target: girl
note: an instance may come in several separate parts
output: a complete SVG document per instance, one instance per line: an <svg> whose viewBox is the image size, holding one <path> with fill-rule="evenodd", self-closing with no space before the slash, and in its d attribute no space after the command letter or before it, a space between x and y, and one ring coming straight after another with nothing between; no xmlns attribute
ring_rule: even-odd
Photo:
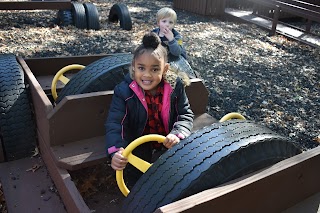
<svg viewBox="0 0 320 213"><path fill-rule="evenodd" d="M111 163L111 167L116 170L123 170L126 166L128 162L126 158L122 156L123 149L132 141L143 135L150 134L159 134L167 136L163 144L153 143L146 143L139 146L134 150L133 154L145 160L150 162L152 157L153 150L165 150L172 147L186 137L188 137L193 126L193 115L184 87L189 83L188 78L185 73L179 73L169 70L169 65L167 62L167 51L161 44L161 39L153 32L146 34L143 38L143 43L135 50L131 67L130 72L121 83L115 87L112 101L106 123L106 132L107 154L112 158ZM136 181L141 175L131 175L129 176L136 176Z"/></svg>

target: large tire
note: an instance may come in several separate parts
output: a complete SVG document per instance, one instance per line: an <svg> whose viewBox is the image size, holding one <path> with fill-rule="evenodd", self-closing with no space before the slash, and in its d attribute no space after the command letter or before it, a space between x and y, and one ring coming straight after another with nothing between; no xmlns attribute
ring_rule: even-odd
<svg viewBox="0 0 320 213"><path fill-rule="evenodd" d="M117 55L105 57L90 64L80 71L74 76L70 80L65 86L59 93L57 98L56 103L59 103L65 96L93 92L108 90L113 90L115 86L123 80L125 75L128 73L132 58L132 54L121 54Z"/></svg>
<svg viewBox="0 0 320 213"><path fill-rule="evenodd" d="M72 25L74 24L71 10L59 10L57 14L58 24L60 26L67 26Z"/></svg>
<svg viewBox="0 0 320 213"><path fill-rule="evenodd" d="M87 28L90 29L99 30L100 28L99 18L99 14L97 9L95 5L92 3L84 3L83 5L85 9L86 18L87 22Z"/></svg>
<svg viewBox="0 0 320 213"><path fill-rule="evenodd" d="M222 123L215 123L197 131L174 147L163 154L136 183L123 203L123 207L121 212L152 212L157 208L199 192L219 185L234 179L274 164L282 160L301 153L301 150L289 140L280 136L266 128L249 121L237 120L230 120Z"/></svg>
<svg viewBox="0 0 320 213"><path fill-rule="evenodd" d="M85 10L84 5L78 2L71 2L72 8L71 10L73 14L73 20L76 27L80 29L87 29L87 22Z"/></svg>
<svg viewBox="0 0 320 213"><path fill-rule="evenodd" d="M36 145L35 126L29 100L29 95L24 82L24 74L22 69L19 64L18 64L14 55L0 55L0 135L3 146L5 158L8 161L19 159L25 157L30 156L34 150Z"/></svg>
<svg viewBox="0 0 320 213"><path fill-rule="evenodd" d="M109 17L109 21L112 22L116 22L120 21L120 27L125 30L131 30L132 28L132 22L129 11L126 5L119 3L115 4L114 4L110 10Z"/></svg>

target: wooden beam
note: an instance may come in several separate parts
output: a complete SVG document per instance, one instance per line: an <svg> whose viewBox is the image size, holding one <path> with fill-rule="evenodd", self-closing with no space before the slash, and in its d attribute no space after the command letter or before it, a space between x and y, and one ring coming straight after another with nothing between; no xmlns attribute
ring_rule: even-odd
<svg viewBox="0 0 320 213"><path fill-rule="evenodd" d="M66 1L60 0L62 1L8 1L0 2L0 10L47 10L67 10L71 9L71 1Z"/></svg>

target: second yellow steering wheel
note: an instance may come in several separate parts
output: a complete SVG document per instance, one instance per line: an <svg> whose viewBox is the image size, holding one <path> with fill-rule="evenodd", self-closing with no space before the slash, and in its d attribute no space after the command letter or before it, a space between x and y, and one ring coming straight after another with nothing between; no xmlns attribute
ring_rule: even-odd
<svg viewBox="0 0 320 213"><path fill-rule="evenodd" d="M69 79L65 76L64 75L65 72L72 70L80 70L84 68L85 68L85 66L77 64L73 64L64 67L57 72L53 79L51 86L51 92L54 99L55 101L58 97L56 89L58 80L60 80L63 84L67 84L68 83L70 79Z"/></svg>

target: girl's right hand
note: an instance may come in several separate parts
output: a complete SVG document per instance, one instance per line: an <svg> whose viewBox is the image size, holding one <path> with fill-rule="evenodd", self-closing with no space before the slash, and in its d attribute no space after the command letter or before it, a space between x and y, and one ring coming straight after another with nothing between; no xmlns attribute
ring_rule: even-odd
<svg viewBox="0 0 320 213"><path fill-rule="evenodd" d="M128 159L123 156L122 154L124 149L122 147L119 149L120 150L116 152L112 158L111 165L111 167L115 170L121 170L125 169L126 166L128 162Z"/></svg>

